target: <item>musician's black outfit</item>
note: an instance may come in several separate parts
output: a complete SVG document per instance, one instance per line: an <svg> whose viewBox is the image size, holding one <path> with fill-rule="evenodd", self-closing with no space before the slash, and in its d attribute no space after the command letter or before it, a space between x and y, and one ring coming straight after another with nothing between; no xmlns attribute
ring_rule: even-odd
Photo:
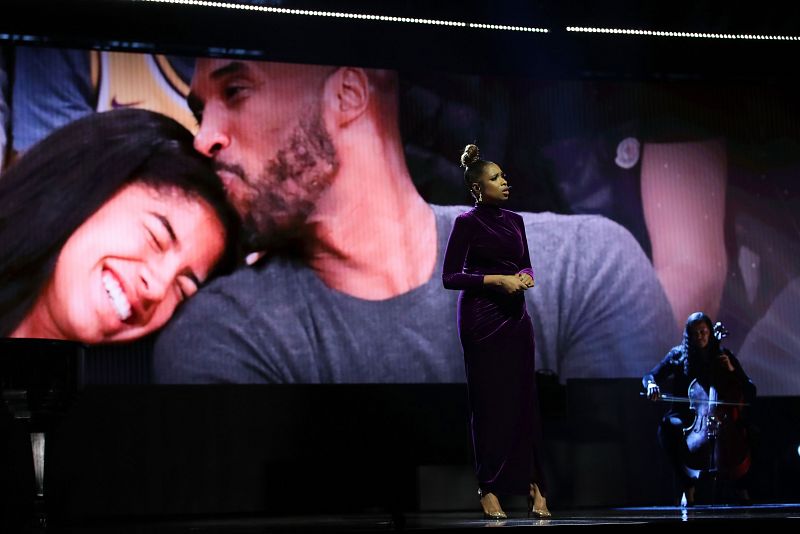
<svg viewBox="0 0 800 534"><path fill-rule="evenodd" d="M663 392L671 392L673 396L686 398L692 382L695 378L708 390L712 377L712 370L728 379L736 381L741 389L745 403L752 404L756 396L756 387L744 371L737 358L727 349L721 348L713 337L705 349L686 348L682 345L675 346L667 354L660 363L641 379L646 391L649 382L654 382ZM688 402L671 402L659 425L658 438L673 467L681 487L681 492L695 485L697 479L684 468L689 453L683 429L691 426L694 420L694 414ZM737 493L749 501L746 476L735 482ZM718 360L719 355L725 353L734 367L732 372L723 369ZM742 421L748 428L747 436L752 436L756 431L747 420L745 407Z"/></svg>

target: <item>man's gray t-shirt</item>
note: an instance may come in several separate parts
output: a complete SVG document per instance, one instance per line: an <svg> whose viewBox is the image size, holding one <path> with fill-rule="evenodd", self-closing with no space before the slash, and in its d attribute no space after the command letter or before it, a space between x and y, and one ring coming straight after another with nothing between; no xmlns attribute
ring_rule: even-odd
<svg viewBox="0 0 800 534"><path fill-rule="evenodd" d="M154 380L159 383L403 383L464 382L463 356L456 324L458 291L444 290L441 279L444 252L455 217L469 207L432 205L437 224L438 244L436 267L427 283L397 297L378 301L359 299L327 287L308 266L277 258L214 280L180 309L157 338L154 355ZM553 369L563 381L572 378L639 377L672 346L677 331L668 302L648 258L628 231L609 219L592 215L559 215L548 213L522 213L537 285L524 293L535 332L537 369Z"/></svg>

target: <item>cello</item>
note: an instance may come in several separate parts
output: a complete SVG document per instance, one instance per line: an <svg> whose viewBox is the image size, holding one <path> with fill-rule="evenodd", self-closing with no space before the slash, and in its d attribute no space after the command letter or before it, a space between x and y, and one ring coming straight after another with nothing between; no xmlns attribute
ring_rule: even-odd
<svg viewBox="0 0 800 534"><path fill-rule="evenodd" d="M720 353L710 364L707 383L696 378L691 383L688 389L688 399L694 419L691 425L683 429L688 451L685 463L687 470L710 473L715 479L719 476L735 481L746 474L752 464L747 430L742 419L742 409L746 404L742 385L735 373L726 368L720 358L726 353L720 345ZM713 333L717 341L721 341L729 334L723 325L718 322L714 325Z"/></svg>

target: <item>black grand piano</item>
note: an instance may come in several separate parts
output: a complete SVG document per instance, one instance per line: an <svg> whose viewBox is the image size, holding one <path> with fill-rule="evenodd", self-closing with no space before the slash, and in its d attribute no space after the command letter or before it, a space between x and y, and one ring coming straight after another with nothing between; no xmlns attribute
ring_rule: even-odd
<svg viewBox="0 0 800 534"><path fill-rule="evenodd" d="M84 381L85 376L86 348L82 343L44 339L0 339L0 391L3 401L0 405L0 456L3 516L7 527L32 520L35 525L45 526L47 519L45 476L47 436L66 415Z"/></svg>
<svg viewBox="0 0 800 534"><path fill-rule="evenodd" d="M47 476L48 452L53 444L50 438L62 425L86 386L144 385L150 382L150 357L154 337L145 337L135 342L126 344L88 346L79 342L46 339L0 338L0 472L0 521L33 523L36 526L45 526L52 510L52 485L48 494ZM89 416L99 405L95 402L89 409Z"/></svg>
<svg viewBox="0 0 800 534"><path fill-rule="evenodd" d="M0 339L0 499L0 532L20 530L3 528L2 521L14 520L29 531L88 524L165 520L212 514L300 515L378 510L392 516L415 505L418 491L417 465L468 464L464 384L271 384L156 385L150 382L152 340L112 346L86 346L78 343L31 339ZM307 499L297 499L319 480L336 481L336 490L309 509Z"/></svg>

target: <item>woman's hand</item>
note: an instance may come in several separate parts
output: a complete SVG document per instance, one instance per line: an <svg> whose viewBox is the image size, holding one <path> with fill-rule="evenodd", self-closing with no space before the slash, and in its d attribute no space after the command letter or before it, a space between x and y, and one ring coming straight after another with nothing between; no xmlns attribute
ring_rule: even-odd
<svg viewBox="0 0 800 534"><path fill-rule="evenodd" d="M533 279L528 273L525 272L521 272L516 275L523 283L525 283L528 288L530 288L534 287L535 283Z"/></svg>
<svg viewBox="0 0 800 534"><path fill-rule="evenodd" d="M652 381L647 382L647 392L646 392L648 399L652 401L656 401L661 398L659 385Z"/></svg>
<svg viewBox="0 0 800 534"><path fill-rule="evenodd" d="M498 288L502 292L509 295L524 291L530 287L531 287L524 282L519 275L515 274L516 275L486 275L484 278L484 284L490 286Z"/></svg>

